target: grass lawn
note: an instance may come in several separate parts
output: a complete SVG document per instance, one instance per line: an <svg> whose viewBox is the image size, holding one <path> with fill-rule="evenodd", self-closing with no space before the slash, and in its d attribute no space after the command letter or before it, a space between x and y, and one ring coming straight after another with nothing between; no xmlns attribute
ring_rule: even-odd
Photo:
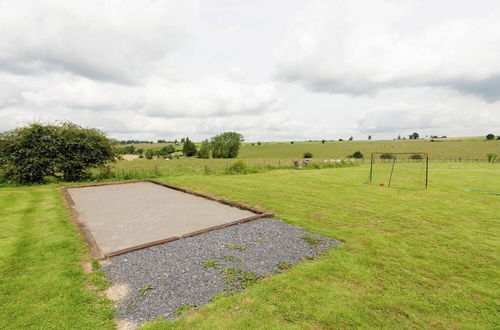
<svg viewBox="0 0 500 330"><path fill-rule="evenodd" d="M255 284L240 294L220 297L183 319L172 322L157 322L144 326L149 329L180 328L301 328L362 327L409 328L414 327L437 328L500 328L500 290L500 196L463 191L467 189L500 191L500 164L486 164L432 163L430 189L426 191L395 189L365 184L368 169L366 165L344 168L300 171L292 170L279 170L247 175L180 175L161 178L164 182L204 192L273 211L287 222L299 225L308 230L345 241L345 246L333 249L320 259L299 264L282 274L272 276ZM104 285L98 273L84 274L79 264L85 252L55 184L46 186L0 188L0 306L0 328L113 328L113 312L109 303L85 287L92 283L101 289Z"/></svg>
<svg viewBox="0 0 500 330"><path fill-rule="evenodd" d="M278 217L314 232L344 240L345 247L332 249L327 255L316 261L299 264L287 272L258 283L241 294L220 298L184 319L174 322L161 322L148 325L146 329L181 328L299 328L362 327L409 328L414 327L437 328L500 328L500 267L499 263L500 241L500 196L476 193L464 192L464 188L500 191L500 169L499 165L477 165L433 164L431 186L427 192L396 189L365 185L367 167L299 171L283 170L251 175L229 176L178 176L164 181L275 211Z"/></svg>
<svg viewBox="0 0 500 330"><path fill-rule="evenodd" d="M85 250L75 228L70 222L68 209L64 206L62 197L55 185L44 186L0 188L0 329L114 329L113 312L110 304L89 287L103 288L105 284L98 272L84 274L81 264Z"/></svg>

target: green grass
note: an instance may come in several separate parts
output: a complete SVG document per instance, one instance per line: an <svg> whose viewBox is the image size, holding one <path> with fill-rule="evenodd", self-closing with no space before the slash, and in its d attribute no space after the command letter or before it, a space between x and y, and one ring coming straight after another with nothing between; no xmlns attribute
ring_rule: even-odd
<svg viewBox="0 0 500 330"><path fill-rule="evenodd" d="M479 159L486 160L486 153L493 153L500 154L500 140L486 141L484 137L464 137L461 138L434 139L434 143L429 139L407 140L378 140L328 141L323 145L320 141L312 142L295 142L293 145L289 142L263 142L260 146L255 143L244 143L241 148L239 158L268 160L269 162L273 159L282 159L282 161L288 161L302 158L304 152L311 152L315 158L327 159L332 158L342 158L359 150L367 157L374 151L381 152L429 152L432 159L446 160L451 159L456 160L460 158L465 159ZM156 144L134 145L138 148L151 148L158 149L168 144ZM183 146L177 146L178 149Z"/></svg>
<svg viewBox="0 0 500 330"><path fill-rule="evenodd" d="M371 152L428 152L431 159L447 160L450 159L456 160L460 158L465 159L480 159L485 160L487 153L493 153L500 154L500 140L488 141L484 139L464 138L457 138L453 139L436 139L436 142L431 142L430 139L408 140L338 141L333 142L329 141L324 144L320 142L295 142L293 145L288 142L274 143L264 143L260 145L243 144L239 158L265 158L300 159L305 152L311 152L315 158L325 159L336 158L342 158L357 151L361 151L366 158L369 158Z"/></svg>
<svg viewBox="0 0 500 330"><path fill-rule="evenodd" d="M500 229L499 196L467 193L464 188L500 191L500 164L434 164L431 174L431 188L427 191L397 189L364 184L368 168L364 166L313 171L282 170L258 174L235 176L182 176L170 178L166 182L275 211L277 216L313 232L343 240L346 244L341 248L334 248L318 259L296 265L286 272L256 283L242 293L221 297L184 319L172 322L155 322L145 325L145 329L196 328L353 328L499 328Z"/></svg>
<svg viewBox="0 0 500 330"><path fill-rule="evenodd" d="M499 196L463 190L500 191L500 164L470 163L432 163L429 191L391 188L365 184L368 172L367 166L314 170L277 170L247 175L171 175L160 179L164 182L211 194L276 212L276 216L313 232L344 241L345 245L331 250L321 257L295 265L285 272L257 281L253 273L243 273L235 269L226 271L230 281L252 284L241 293L220 296L183 319L169 322L154 322L144 326L148 329L223 328L375 328L500 328L500 290L500 231ZM97 329L114 328L113 311L109 302L98 295L89 285L101 290L107 286L97 263L93 262L95 271L86 275L79 266L86 253L56 185L26 187L0 187L0 328Z"/></svg>
<svg viewBox="0 0 500 330"><path fill-rule="evenodd" d="M81 264L85 252L77 230L70 222L69 210L64 206L62 196L55 185L0 188L0 329L111 329L115 327L113 319L114 313L110 303L88 287L106 288L106 282L98 271L84 274Z"/></svg>

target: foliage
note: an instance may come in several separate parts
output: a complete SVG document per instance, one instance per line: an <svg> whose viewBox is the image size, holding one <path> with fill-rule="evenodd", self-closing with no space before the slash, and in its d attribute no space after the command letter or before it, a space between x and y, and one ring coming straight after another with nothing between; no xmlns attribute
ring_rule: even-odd
<svg viewBox="0 0 500 330"><path fill-rule="evenodd" d="M206 268L215 268L223 265L223 263L221 263L213 259L210 259L202 263L203 267Z"/></svg>
<svg viewBox="0 0 500 330"><path fill-rule="evenodd" d="M226 172L226 174L244 174L248 173L248 167L244 162L240 160L229 166Z"/></svg>
<svg viewBox="0 0 500 330"><path fill-rule="evenodd" d="M393 159L394 157L395 156L391 153L382 153L380 156L381 159Z"/></svg>
<svg viewBox="0 0 500 330"><path fill-rule="evenodd" d="M211 144L212 156L215 158L237 158L243 137L241 134L234 132L225 132L211 138Z"/></svg>
<svg viewBox="0 0 500 330"><path fill-rule="evenodd" d="M203 158L207 159L210 158L211 149L211 145L209 141L207 140L203 140L201 144L200 148L197 154L197 157L199 158Z"/></svg>
<svg viewBox="0 0 500 330"><path fill-rule="evenodd" d="M186 304L181 304L181 306L175 309L175 315L180 316L181 316L187 313L191 310L197 307L196 305L192 304L188 305Z"/></svg>
<svg viewBox="0 0 500 330"><path fill-rule="evenodd" d="M306 159L313 158L313 154L310 152L306 152L303 154L303 158Z"/></svg>
<svg viewBox="0 0 500 330"><path fill-rule="evenodd" d="M497 155L494 153L488 153L487 156L488 162L493 163L494 163L496 158L497 158Z"/></svg>
<svg viewBox="0 0 500 330"><path fill-rule="evenodd" d="M147 149L144 154L145 157L150 160L153 159L153 158L155 154L155 152L153 150L149 149Z"/></svg>
<svg viewBox="0 0 500 330"><path fill-rule="evenodd" d="M349 141L353 141L353 136L350 136L349 139Z"/></svg>
<svg viewBox="0 0 500 330"><path fill-rule="evenodd" d="M417 132L413 132L410 136L409 134L409 139L419 139L419 134Z"/></svg>
<svg viewBox="0 0 500 330"><path fill-rule="evenodd" d="M357 151L352 154L353 155L348 156L348 158L352 158L361 159L364 157L362 153L359 151Z"/></svg>
<svg viewBox="0 0 500 330"><path fill-rule="evenodd" d="M184 144L183 143L183 148L182 150L184 155L189 157L197 155L196 154L197 150L195 144L188 138L186 138Z"/></svg>
<svg viewBox="0 0 500 330"><path fill-rule="evenodd" d="M165 146L160 149L164 154L170 154L175 152L175 147L172 145L170 144Z"/></svg>
<svg viewBox="0 0 500 330"><path fill-rule="evenodd" d="M325 144L326 140L323 139L321 142L323 144Z"/></svg>
<svg viewBox="0 0 500 330"><path fill-rule="evenodd" d="M424 157L420 154L414 154L409 157L409 158L413 160L422 160L423 158Z"/></svg>
<svg viewBox="0 0 500 330"><path fill-rule="evenodd" d="M496 135L489 133L491 134L487 134L486 137L487 140L494 140L495 136Z"/></svg>
<svg viewBox="0 0 500 330"><path fill-rule="evenodd" d="M44 177L49 176L57 178L62 178L67 181L78 181L88 178L87 169L102 167L109 161L114 161L116 154L111 141L102 133L95 129L86 129L68 122L57 125L45 125L37 123L0 134L0 164L3 168L5 178L9 181L23 184L30 183L44 183Z"/></svg>

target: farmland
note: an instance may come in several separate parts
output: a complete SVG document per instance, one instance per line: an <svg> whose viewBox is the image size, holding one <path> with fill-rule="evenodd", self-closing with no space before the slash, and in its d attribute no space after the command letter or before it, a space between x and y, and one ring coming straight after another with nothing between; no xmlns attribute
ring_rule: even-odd
<svg viewBox="0 0 500 330"><path fill-rule="evenodd" d="M273 211L277 217L315 233L342 240L346 245L331 250L319 259L302 263L281 274L273 275L238 294L219 297L180 320L170 322L160 321L145 325L149 329L180 328L329 328L333 327L390 328L498 328L500 224L498 209L499 196L487 193L463 191L464 189L500 192L500 164L468 162L432 162L429 191L397 189L365 184L369 165L362 163L351 167L296 170L284 168L243 175L206 175L205 168L226 168L229 160L182 159L166 160L141 160L115 163L131 171L133 167L168 164L156 174L157 180ZM107 285L97 269L85 274L80 265L87 258L85 246L71 223L69 212L58 189L63 183L24 187L0 187L0 237L1 295L0 328L114 328L112 304L98 294ZM500 142L476 140L436 142L406 141L388 141L285 143L244 144L240 157L247 162L267 162L271 164L300 157L302 152L309 151L319 158L340 157L357 150L367 153L372 150L384 151L382 144L402 150L440 152L448 157L481 157L488 152L499 152Z"/></svg>

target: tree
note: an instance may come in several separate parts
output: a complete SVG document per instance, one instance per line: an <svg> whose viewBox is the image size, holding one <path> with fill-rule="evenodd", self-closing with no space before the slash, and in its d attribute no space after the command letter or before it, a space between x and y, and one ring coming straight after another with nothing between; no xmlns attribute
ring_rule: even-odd
<svg viewBox="0 0 500 330"><path fill-rule="evenodd" d="M203 140L205 141L202 141L200 148L197 154L197 157L200 158L204 158L206 159L210 158L211 149L211 145L209 141L207 140Z"/></svg>
<svg viewBox="0 0 500 330"><path fill-rule="evenodd" d="M321 142L323 144L327 141L323 139Z"/></svg>
<svg viewBox="0 0 500 330"><path fill-rule="evenodd" d="M410 136L409 134L409 139L417 139L419 138L419 134L417 132L413 132Z"/></svg>
<svg viewBox="0 0 500 330"><path fill-rule="evenodd" d="M144 154L147 159L151 160L155 154L155 152L151 149L147 149Z"/></svg>
<svg viewBox="0 0 500 330"><path fill-rule="evenodd" d="M294 144L294 141L289 142L292 144Z"/></svg>
<svg viewBox="0 0 500 330"><path fill-rule="evenodd" d="M313 154L310 152L306 152L303 154L303 158L306 159L313 158Z"/></svg>
<svg viewBox="0 0 500 330"><path fill-rule="evenodd" d="M372 138L372 136L370 134L368 137L368 140L371 140Z"/></svg>
<svg viewBox="0 0 500 330"><path fill-rule="evenodd" d="M401 138L400 134L399 136L398 134L397 140L400 140Z"/></svg>
<svg viewBox="0 0 500 330"><path fill-rule="evenodd" d="M188 156L188 157L196 155L197 150L195 144L188 138L186 138L184 143L182 151L183 151L184 155Z"/></svg>
<svg viewBox="0 0 500 330"><path fill-rule="evenodd" d="M44 177L51 176L68 181L76 181L88 178L87 169L101 167L109 161L114 161L116 154L112 141L101 132L95 129L86 129L72 123L67 122L57 125L46 125L37 123L0 134L0 165L4 178L10 181L23 184L30 183L44 183Z"/></svg>
<svg viewBox="0 0 500 330"><path fill-rule="evenodd" d="M167 155L175 152L175 147L172 145L168 145L161 148L162 153Z"/></svg>
<svg viewBox="0 0 500 330"><path fill-rule="evenodd" d="M212 156L215 158L233 158L237 157L242 140L243 141L243 137L241 134L234 132L225 132L211 138L211 144ZM260 142L257 143L260 144Z"/></svg>
<svg viewBox="0 0 500 330"><path fill-rule="evenodd" d="M350 136L349 139L349 141L353 141L353 136Z"/></svg>
<svg viewBox="0 0 500 330"><path fill-rule="evenodd" d="M487 134L486 137L487 140L493 140L495 137L495 135L490 133L491 134Z"/></svg>
<svg viewBox="0 0 500 330"><path fill-rule="evenodd" d="M354 152L351 156L350 154L348 157L349 158L353 158L362 159L364 157L362 153L359 151Z"/></svg>

